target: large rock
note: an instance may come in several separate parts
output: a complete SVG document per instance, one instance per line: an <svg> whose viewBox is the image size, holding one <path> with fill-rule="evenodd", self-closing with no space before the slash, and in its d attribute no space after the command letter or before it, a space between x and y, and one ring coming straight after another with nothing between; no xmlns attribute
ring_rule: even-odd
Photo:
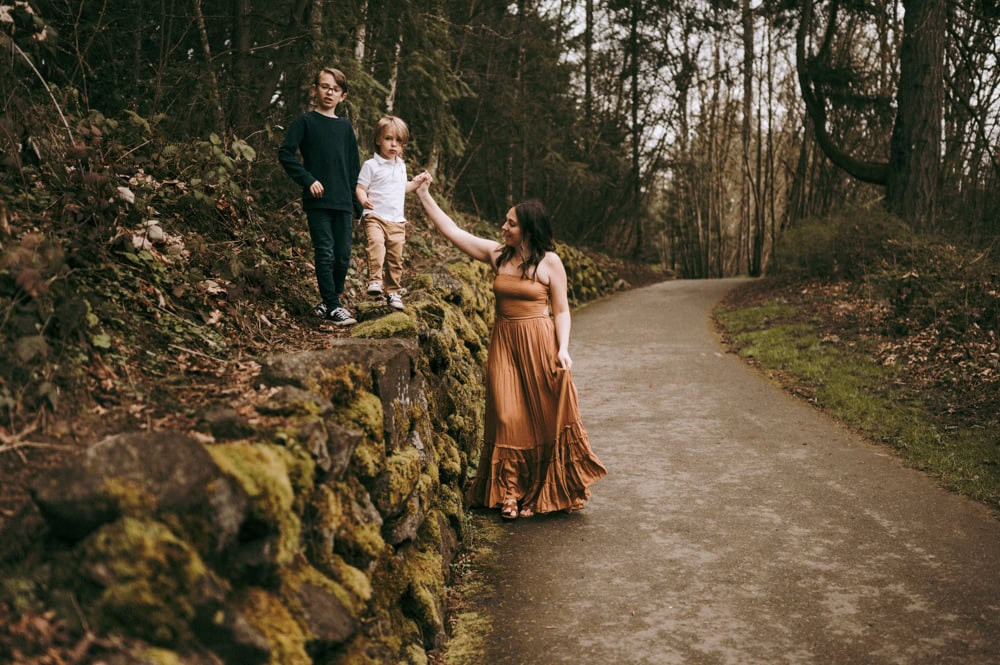
<svg viewBox="0 0 1000 665"><path fill-rule="evenodd" d="M415 367L420 351L416 341L409 339L397 339L371 340L347 338L333 340L331 349L279 355L269 358L262 364L260 378L269 386L294 386L317 394L337 404L347 404L359 390L369 390L378 396L383 405L386 439L393 449L400 449L406 445L409 433L407 414L413 409L425 409L426 399L423 395L423 379Z"/></svg>
<svg viewBox="0 0 1000 665"><path fill-rule="evenodd" d="M205 525L200 535L207 539L207 553L218 552L234 541L246 516L248 501L246 494L220 470L202 444L185 435L174 432L128 433L112 436L91 447L70 465L55 470L37 479L29 488L32 498L55 535L66 540L80 540L103 524L113 521L124 514L158 514L197 515Z"/></svg>
<svg viewBox="0 0 1000 665"><path fill-rule="evenodd" d="M344 642L357 630L359 624L353 613L335 590L331 589L332 583L315 580L306 580L295 592L295 596L302 613L302 619L309 634L314 648L322 649Z"/></svg>

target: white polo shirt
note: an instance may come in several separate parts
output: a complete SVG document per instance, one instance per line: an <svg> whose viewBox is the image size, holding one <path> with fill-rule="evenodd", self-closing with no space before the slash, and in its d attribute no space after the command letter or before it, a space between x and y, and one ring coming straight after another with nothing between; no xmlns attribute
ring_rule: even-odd
<svg viewBox="0 0 1000 665"><path fill-rule="evenodd" d="M373 205L374 209L364 208L363 215L374 214L385 221L394 222L405 222L404 207L407 179L406 165L400 156L393 161L389 161L376 153L371 159L364 161L358 177L358 184L364 186Z"/></svg>

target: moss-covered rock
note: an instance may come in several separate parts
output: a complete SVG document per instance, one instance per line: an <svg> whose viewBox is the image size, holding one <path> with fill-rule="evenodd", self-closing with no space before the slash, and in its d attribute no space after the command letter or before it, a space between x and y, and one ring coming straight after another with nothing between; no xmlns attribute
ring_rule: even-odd
<svg viewBox="0 0 1000 665"><path fill-rule="evenodd" d="M246 442L238 442L210 446L209 451L220 468L237 482L250 499L250 513L249 524L244 526L240 552L237 557L240 563L254 567L261 566L279 565L290 562L298 550L301 522L299 515L293 510L296 500L293 477L300 491L307 486L305 464L282 447L271 444L254 444Z"/></svg>
<svg viewBox="0 0 1000 665"><path fill-rule="evenodd" d="M82 538L100 525L113 521L122 515L158 517L169 514L194 516L206 526L201 531L205 537L198 545L201 552L217 551L227 546L236 536L244 517L245 496L222 475L203 445L188 436L175 432L134 432L111 436L90 448L72 464L38 477L31 487L32 498L54 533L61 538L74 541Z"/></svg>
<svg viewBox="0 0 1000 665"><path fill-rule="evenodd" d="M394 312L386 316L362 322L352 328L351 333L353 337L372 339L384 339L396 337L415 337L418 331L416 323L412 317L402 312Z"/></svg>
<svg viewBox="0 0 1000 665"><path fill-rule="evenodd" d="M370 392L361 392L349 405L337 414L338 422L345 427L360 431L362 436L353 452L349 469L362 479L374 479L384 467L386 456L384 434L384 414L381 400Z"/></svg>
<svg viewBox="0 0 1000 665"><path fill-rule="evenodd" d="M445 613L444 600L445 582L441 564L440 553L436 550L425 550L415 545L407 547L404 553L401 573L407 584L401 603L402 609L406 615L416 621L421 631L424 647L430 649L440 646L445 639L444 620Z"/></svg>
<svg viewBox="0 0 1000 665"><path fill-rule="evenodd" d="M270 647L269 665L312 665L312 661L306 649L307 641L306 633L289 610L278 597L262 589L250 587L244 590L235 605L248 622L263 635Z"/></svg>
<svg viewBox="0 0 1000 665"><path fill-rule="evenodd" d="M196 551L161 523L127 517L99 529L79 545L77 555L79 592L89 610L92 622L105 631L119 631L140 637L156 644L168 644L190 640L190 625L200 607L221 605L225 595L224 584L210 571Z"/></svg>
<svg viewBox="0 0 1000 665"><path fill-rule="evenodd" d="M386 460L385 469L378 477L372 489L371 496L376 507L384 518L393 517L402 511L404 502L414 491L420 478L423 463L419 451L412 447L399 453L392 455Z"/></svg>
<svg viewBox="0 0 1000 665"><path fill-rule="evenodd" d="M464 472L460 450L454 439L444 432L434 432L434 438L440 479L442 483L460 482L463 478Z"/></svg>
<svg viewBox="0 0 1000 665"><path fill-rule="evenodd" d="M284 568L280 575L280 596L284 605L290 609L304 630L309 651L313 653L327 651L334 646L347 640L358 629L365 604L339 584L308 564L300 561L295 565Z"/></svg>
<svg viewBox="0 0 1000 665"><path fill-rule="evenodd" d="M366 490L356 478L350 477L345 480L318 487L312 502L313 526L311 531L314 536L312 550L314 558L320 566L330 565L331 558L335 553L353 565L365 569L385 552L386 544L381 535L382 518L372 503Z"/></svg>

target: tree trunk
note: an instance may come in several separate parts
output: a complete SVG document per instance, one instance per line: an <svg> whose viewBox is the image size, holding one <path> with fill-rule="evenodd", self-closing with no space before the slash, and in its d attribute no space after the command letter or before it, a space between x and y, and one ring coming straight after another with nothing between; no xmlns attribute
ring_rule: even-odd
<svg viewBox="0 0 1000 665"><path fill-rule="evenodd" d="M310 5L309 20L309 40L313 62L317 65L324 66L327 58L323 46L323 28L324 14L323 10L324 0L312 0ZM318 69L314 65L313 69Z"/></svg>
<svg viewBox="0 0 1000 665"><path fill-rule="evenodd" d="M202 10L202 0L194 0L194 10L196 23L201 40L203 53L205 57L206 65L209 81L209 92L212 104L216 131L223 134L226 130L225 115L221 99L217 76L212 61L211 49L206 26Z"/></svg>
<svg viewBox="0 0 1000 665"><path fill-rule="evenodd" d="M367 24L368 14L368 0L362 0L359 4L359 15L354 47L354 55L359 64L363 63L366 53Z"/></svg>
<svg viewBox="0 0 1000 665"><path fill-rule="evenodd" d="M592 78L593 52L594 12L593 0L586 0L585 5L585 13L586 17L584 39L584 74L585 86L584 107L586 123L588 128L592 128L593 116Z"/></svg>
<svg viewBox="0 0 1000 665"><path fill-rule="evenodd" d="M741 135L742 165L740 197L739 252L738 265L752 275L754 269L750 250L752 243L751 212L750 208L751 202L750 144L753 107L753 51L754 47L753 20L749 0L741 0L743 55L743 111Z"/></svg>
<svg viewBox="0 0 1000 665"><path fill-rule="evenodd" d="M947 0L904 0L903 34L900 44L900 69L896 103L896 113L889 149L889 160L886 164L856 159L834 143L827 129L826 101L813 87L804 43L812 22L813 0L803 0L803 13L796 37L796 66L805 105L813 123L817 144L835 165L861 181L886 186L886 208L918 228L929 229L934 227L940 165L942 106L944 74L944 43L948 23Z"/></svg>
<svg viewBox="0 0 1000 665"><path fill-rule="evenodd" d="M236 89L234 99L237 118L236 118L237 127L244 128L250 125L253 106L252 101L252 84L253 80L252 65L252 43L250 23L251 13L251 0L234 0L234 12L235 18L234 33L234 40L236 47L236 69L235 73Z"/></svg>
<svg viewBox="0 0 1000 665"><path fill-rule="evenodd" d="M929 230L934 228L940 163L944 68L944 45L947 26L947 0L904 0L904 35L900 51L900 80L897 98L897 111L891 142L886 196L888 209L904 218L916 228Z"/></svg>
<svg viewBox="0 0 1000 665"><path fill-rule="evenodd" d="M641 0L632 0L630 7L629 27L630 29L628 46L629 52L631 96L630 112L631 118L631 150L632 154L631 183L631 198L630 207L634 228L634 236L633 257L638 258L642 252L644 243L640 202L641 196L640 163L640 143L642 139L642 133L639 123L639 40L638 32L639 18Z"/></svg>
<svg viewBox="0 0 1000 665"><path fill-rule="evenodd" d="M388 89L385 101L386 112L389 114L393 113L395 97L398 85L400 61L403 39L403 15L401 14L397 23L397 36L393 52L393 56L388 84Z"/></svg>

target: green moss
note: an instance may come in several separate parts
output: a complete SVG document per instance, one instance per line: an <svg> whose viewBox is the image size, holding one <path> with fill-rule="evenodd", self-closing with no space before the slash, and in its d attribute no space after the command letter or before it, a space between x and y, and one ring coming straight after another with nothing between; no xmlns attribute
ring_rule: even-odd
<svg viewBox="0 0 1000 665"><path fill-rule="evenodd" d="M424 551L440 554L442 541L441 526L441 521L439 518L442 514L439 510L432 509L427 511L426 517L418 532L417 541L417 547Z"/></svg>
<svg viewBox="0 0 1000 665"><path fill-rule="evenodd" d="M237 481L249 497L251 510L254 517L269 525L278 536L278 549L275 555L275 562L280 564L290 562L297 550L301 527L300 517L292 510L296 500L289 471L291 456L284 448L270 444L251 444L244 442L208 446L209 452L222 471Z"/></svg>
<svg viewBox="0 0 1000 665"><path fill-rule="evenodd" d="M467 609L454 617L450 638L446 646L443 661L455 665L478 665L484 662L485 642L492 632L491 613L496 588L492 581L500 554L500 543L504 536L504 529L481 514L469 513L465 530L466 555L456 561L452 566L455 582L452 590Z"/></svg>
<svg viewBox="0 0 1000 665"><path fill-rule="evenodd" d="M124 478L113 477L104 479L101 490L104 495L112 498L121 514L138 518L154 514L157 508L156 499L142 488L139 484Z"/></svg>
<svg viewBox="0 0 1000 665"><path fill-rule="evenodd" d="M185 660L175 652L153 647L142 650L144 651L137 655L139 665L184 665Z"/></svg>
<svg viewBox="0 0 1000 665"><path fill-rule="evenodd" d="M276 451L283 456L289 479L291 483L294 498L293 505L295 513L301 515L304 509L304 503L313 490L315 483L316 465L311 455L299 444L293 441L284 446L275 446Z"/></svg>
<svg viewBox="0 0 1000 665"><path fill-rule="evenodd" d="M436 498L435 507L441 511L445 516L449 518L449 522L454 526L459 527L464 523L463 518L464 505L461 496L457 490L451 486L443 484L440 487Z"/></svg>
<svg viewBox="0 0 1000 665"><path fill-rule="evenodd" d="M445 595L445 583L440 554L437 550L427 551L415 547L407 550L403 567L403 574L408 583L403 608L405 614L418 622L425 637L433 638L444 630L443 606Z"/></svg>
<svg viewBox="0 0 1000 665"><path fill-rule="evenodd" d="M298 599L298 595L303 586L307 584L322 589L339 600L342 605L349 610L356 619L360 619L360 615L366 609L366 602L337 582L327 576L312 566L300 560L294 565L283 568L279 574L281 599L286 606L292 608L301 614L302 610ZM314 635L307 635L307 639L314 639Z"/></svg>
<svg viewBox="0 0 1000 665"><path fill-rule="evenodd" d="M372 499L383 515L394 514L397 508L412 494L418 483L421 473L422 462L419 451L411 447L391 456L387 459L385 471L381 474L372 492Z"/></svg>
<svg viewBox="0 0 1000 665"><path fill-rule="evenodd" d="M337 582L354 597L356 603L366 605L370 600L373 594L371 580L365 572L347 563L343 558L338 555L331 553L319 567L322 572Z"/></svg>
<svg viewBox="0 0 1000 665"><path fill-rule="evenodd" d="M353 474L366 481L374 479L384 467L385 461L385 451L383 445L366 437L359 442L352 454L350 469Z"/></svg>
<svg viewBox="0 0 1000 665"><path fill-rule="evenodd" d="M278 598L259 588L248 588L238 603L238 609L252 626L256 628L265 638L271 647L270 665L312 665L312 661L305 649L306 637L302 628L289 611Z"/></svg>
<svg viewBox="0 0 1000 665"><path fill-rule="evenodd" d="M453 482L459 480L462 475L462 466L461 457L458 445L452 437L445 433L441 432L435 432L434 437L435 445L438 455L437 455L440 478L442 482L447 483Z"/></svg>
<svg viewBox="0 0 1000 665"><path fill-rule="evenodd" d="M386 316L360 323L352 329L351 333L353 337L373 339L382 339L398 337L412 337L417 335L417 325L413 318L403 312L394 312Z"/></svg>
<svg viewBox="0 0 1000 665"><path fill-rule="evenodd" d="M304 386L307 391L327 398L339 406L351 402L359 391L369 388L371 383L370 375L361 365L351 363L334 367L317 366L310 374L306 381Z"/></svg>
<svg viewBox="0 0 1000 665"><path fill-rule="evenodd" d="M433 283L431 276L425 273L417 275L410 280L410 290L425 290L430 288Z"/></svg>
<svg viewBox="0 0 1000 665"><path fill-rule="evenodd" d="M492 631L492 624L489 618L485 613L478 611L465 611L457 614L453 619L452 635L447 645L446 661L450 665L482 665L486 642Z"/></svg>
<svg viewBox="0 0 1000 665"><path fill-rule="evenodd" d="M420 646L416 644L409 644L404 649L403 656L405 665L425 665L429 662L425 650Z"/></svg>
<svg viewBox="0 0 1000 665"><path fill-rule="evenodd" d="M360 429L366 436L380 442L384 441L384 413L381 400L375 395L366 391L359 394L346 409L339 412L338 417L341 423L354 429Z"/></svg>
<svg viewBox="0 0 1000 665"><path fill-rule="evenodd" d="M365 480L374 479L384 468L386 455L384 433L384 414L382 404L377 396L366 391L360 393L347 408L339 411L335 416L340 424L350 429L362 432L362 437L352 454L350 469L353 474Z"/></svg>
<svg viewBox="0 0 1000 665"><path fill-rule="evenodd" d="M35 581L29 578L11 575L8 571L7 576L0 581L0 601L7 604L16 615L39 609L38 586Z"/></svg>
<svg viewBox="0 0 1000 665"><path fill-rule="evenodd" d="M89 537L79 545L80 568L83 578L96 586L99 590L91 606L96 622L104 630L118 630L160 644L170 643L186 636L197 605L218 584L195 550L160 523L127 517L103 527Z"/></svg>
<svg viewBox="0 0 1000 665"><path fill-rule="evenodd" d="M384 554L387 546L381 535L380 521L373 521L368 513L373 507L364 508L367 498L367 492L357 479L349 477L344 481L320 487L312 504L318 531L333 535L333 549L353 562L364 565ZM370 583L356 579L350 579L345 575L336 579L366 599L371 595ZM335 553L324 549L316 558L318 563L336 568Z"/></svg>
<svg viewBox="0 0 1000 665"><path fill-rule="evenodd" d="M370 638L364 635L358 635L352 640L327 662L331 665L384 665L387 661L382 658L379 650L375 648Z"/></svg>

